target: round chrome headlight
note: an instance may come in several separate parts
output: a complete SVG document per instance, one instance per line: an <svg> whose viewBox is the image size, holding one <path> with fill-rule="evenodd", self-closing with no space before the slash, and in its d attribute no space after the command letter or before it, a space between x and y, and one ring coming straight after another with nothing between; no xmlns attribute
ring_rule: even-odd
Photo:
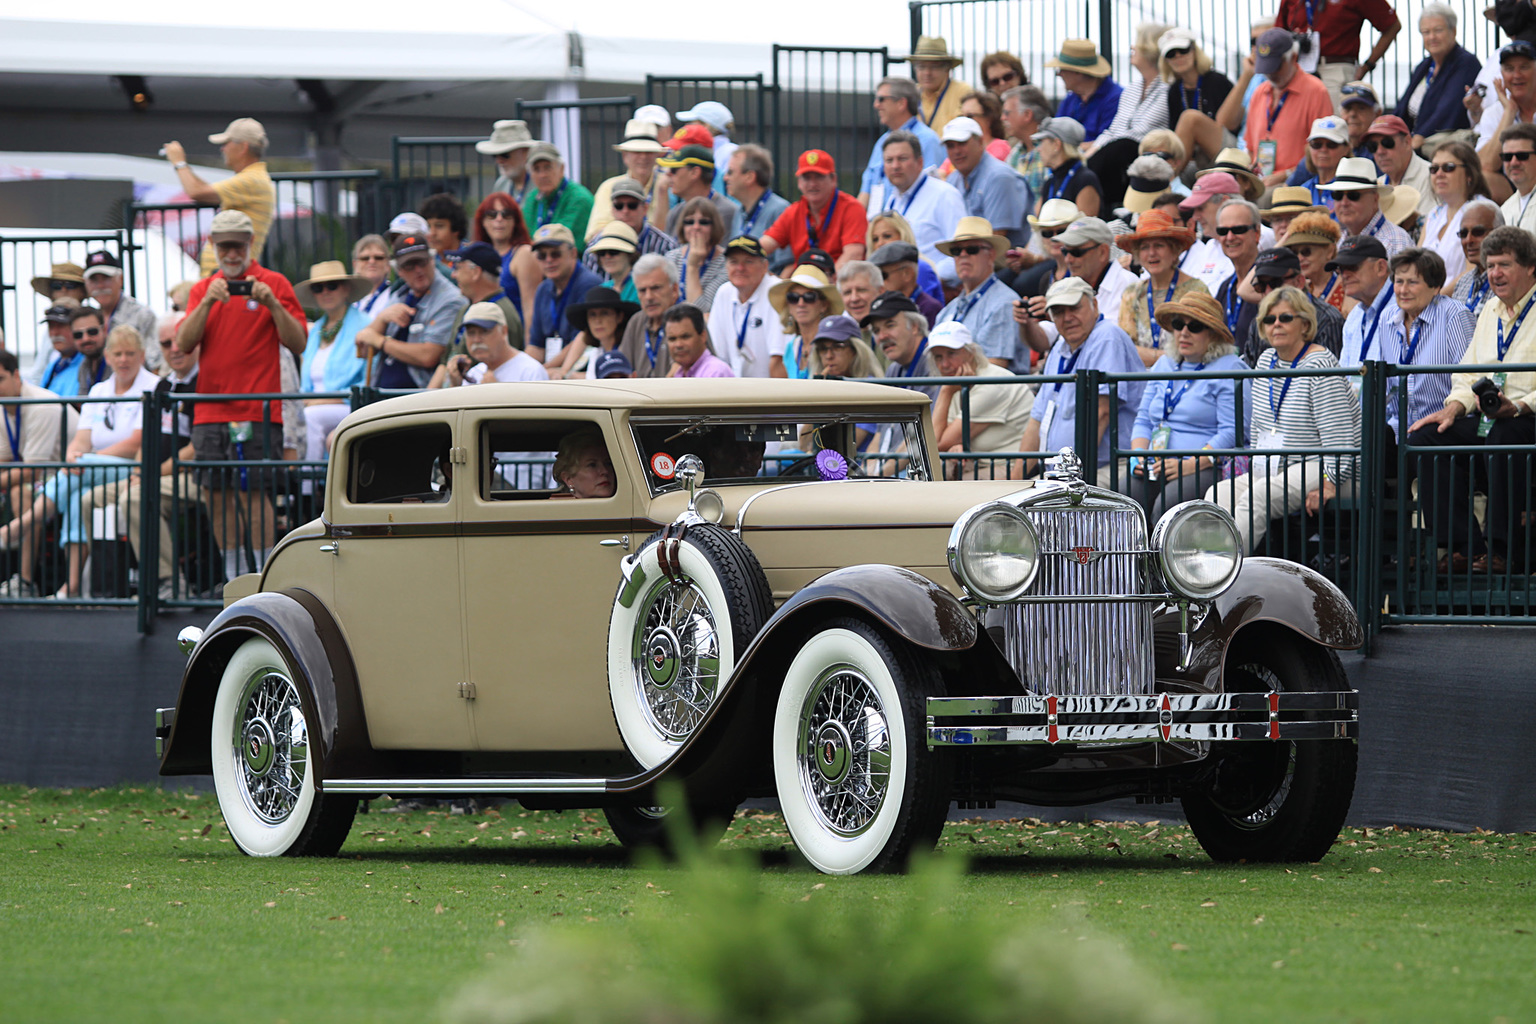
<svg viewBox="0 0 1536 1024"><path fill-rule="evenodd" d="M951 571L966 590L983 602L1002 603L1021 596L1033 581L1039 563L1039 544L1037 534L1025 516L1014 506L1002 502L977 507L962 517L952 530L948 551Z"/></svg>
<svg viewBox="0 0 1536 1024"><path fill-rule="evenodd" d="M1227 590L1236 579L1243 560L1242 542L1235 523L1228 512L1212 502L1197 500L1179 504L1168 511L1158 523L1153 533L1153 546L1157 551L1162 576L1171 588L1182 596L1197 600L1208 600Z"/></svg>

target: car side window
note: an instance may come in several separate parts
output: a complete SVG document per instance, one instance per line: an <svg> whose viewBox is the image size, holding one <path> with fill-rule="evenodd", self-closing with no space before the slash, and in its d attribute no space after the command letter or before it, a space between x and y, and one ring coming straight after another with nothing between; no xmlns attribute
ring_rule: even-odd
<svg viewBox="0 0 1536 1024"><path fill-rule="evenodd" d="M352 446L347 492L351 504L415 503L443 503L449 500L449 466L452 432L448 423L433 423L377 432L355 440Z"/></svg>
<svg viewBox="0 0 1536 1024"><path fill-rule="evenodd" d="M554 497L569 497L572 493L556 478L556 465L563 445L569 449L574 441L595 437L601 445L601 427L590 421L563 419L559 420L528 420L493 422L483 425L480 447L481 461L478 475L481 498L487 501L539 500Z"/></svg>

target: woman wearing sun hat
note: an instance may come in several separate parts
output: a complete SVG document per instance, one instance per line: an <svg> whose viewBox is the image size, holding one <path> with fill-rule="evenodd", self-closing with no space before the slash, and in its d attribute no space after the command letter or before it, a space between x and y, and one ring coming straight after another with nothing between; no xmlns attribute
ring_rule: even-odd
<svg viewBox="0 0 1536 1024"><path fill-rule="evenodd" d="M1091 141L1108 128L1117 113L1122 89L1112 78L1112 66L1098 52L1094 43L1087 39L1066 39L1057 56L1046 61L1044 66L1056 69L1063 85L1068 91L1057 110L1057 117L1070 117L1083 126L1086 139Z"/></svg>
<svg viewBox="0 0 1536 1024"><path fill-rule="evenodd" d="M839 291L818 268L801 264L793 269L792 276L773 285L769 291L769 302L779 314L785 335L786 350L777 353L770 351L770 376L803 379L809 377L811 372L810 356L819 326L825 317L843 313L844 309Z"/></svg>
<svg viewBox="0 0 1536 1024"><path fill-rule="evenodd" d="M352 304L372 291L372 283L362 275L349 274L341 261L326 261L312 265L310 277L295 286L295 292L305 308L321 314L310 326L300 368L300 388L305 393L346 392L363 382L366 364L358 355L354 336L370 321ZM306 429L306 462L325 462L330 434L350 410L347 400L330 398L305 399L303 413Z"/></svg>
<svg viewBox="0 0 1536 1024"><path fill-rule="evenodd" d="M1302 213L1316 212L1332 216L1327 207L1314 204L1309 190L1300 186L1280 186L1274 190L1271 206L1261 212L1261 217L1273 230L1276 245L1282 245L1291 222Z"/></svg>
<svg viewBox="0 0 1536 1024"><path fill-rule="evenodd" d="M1336 271L1329 271L1326 266L1336 254L1338 243L1342 235L1339 225L1327 213L1307 212L1297 216L1291 221L1283 245L1296 253L1308 291L1320 300L1333 306L1343 316L1347 316L1356 303L1344 294L1344 287Z"/></svg>
<svg viewBox="0 0 1536 1024"><path fill-rule="evenodd" d="M1157 319L1170 343L1150 370L1185 377L1148 382L1132 433L1132 447L1139 450L1223 449L1236 447L1235 380L1231 379L1190 379L1196 373L1247 369L1239 355L1220 304L1208 294L1191 293L1178 300L1166 303L1157 310ZM1155 524L1167 507L1200 497L1215 480L1216 457L1162 456L1133 456L1129 475L1123 478L1122 490L1142 504L1148 515L1149 526Z"/></svg>
<svg viewBox="0 0 1536 1024"><path fill-rule="evenodd" d="M587 254L594 254L604 278L604 285L616 291L626 301L638 303L638 293L632 277L633 266L639 260L638 236L630 226L620 221L613 221L588 245Z"/></svg>
<svg viewBox="0 0 1536 1024"><path fill-rule="evenodd" d="M1209 289L1196 277L1182 273L1179 267L1179 258L1195 241L1194 232L1177 224L1164 208L1155 208L1138 217L1136 231L1117 236L1116 244L1133 255L1150 276L1126 288L1121 301L1119 325L1136 345L1144 363L1149 366L1156 362L1170 340L1155 317L1155 308L1193 293L1208 295Z"/></svg>
<svg viewBox="0 0 1536 1024"><path fill-rule="evenodd" d="M595 377L594 369L598 358L603 352L616 350L630 318L641 309L638 301L627 301L609 285L603 284L589 289L581 302L571 306L566 314L579 333L570 347L570 353L562 363L559 374L551 373L551 379Z"/></svg>
<svg viewBox="0 0 1536 1024"><path fill-rule="evenodd" d="M943 37L920 36L912 54L891 58L896 62L910 62L920 91L918 117L936 133L940 133L950 120L960 115L961 101L975 91L971 86L952 77L953 70L963 63L963 58L951 54Z"/></svg>

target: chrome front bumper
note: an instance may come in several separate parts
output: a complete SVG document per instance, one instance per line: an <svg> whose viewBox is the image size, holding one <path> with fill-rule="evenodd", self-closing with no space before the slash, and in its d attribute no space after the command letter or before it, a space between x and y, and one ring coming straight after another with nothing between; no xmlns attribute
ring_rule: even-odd
<svg viewBox="0 0 1536 1024"><path fill-rule="evenodd" d="M1358 734L1359 691L1091 696L937 697L927 699L927 746L1031 745L1217 741L1354 739Z"/></svg>

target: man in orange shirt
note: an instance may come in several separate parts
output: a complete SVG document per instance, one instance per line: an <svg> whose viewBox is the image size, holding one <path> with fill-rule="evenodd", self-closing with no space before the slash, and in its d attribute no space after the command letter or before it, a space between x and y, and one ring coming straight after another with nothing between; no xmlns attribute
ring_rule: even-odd
<svg viewBox="0 0 1536 1024"><path fill-rule="evenodd" d="M795 177L802 197L789 206L759 240L768 255L781 248L788 248L798 260L809 248L818 248L828 253L839 268L851 261L864 259L866 250L867 218L865 210L856 197L838 189L835 163L831 155L822 150L807 150L799 156Z"/></svg>
<svg viewBox="0 0 1536 1024"><path fill-rule="evenodd" d="M1299 69L1297 38L1287 29L1272 28L1261 34L1255 46L1255 70L1269 79L1256 88L1249 104L1245 143L1255 171L1269 188L1283 184L1293 169L1303 161L1311 121L1333 114L1333 103L1326 86L1316 77Z"/></svg>

